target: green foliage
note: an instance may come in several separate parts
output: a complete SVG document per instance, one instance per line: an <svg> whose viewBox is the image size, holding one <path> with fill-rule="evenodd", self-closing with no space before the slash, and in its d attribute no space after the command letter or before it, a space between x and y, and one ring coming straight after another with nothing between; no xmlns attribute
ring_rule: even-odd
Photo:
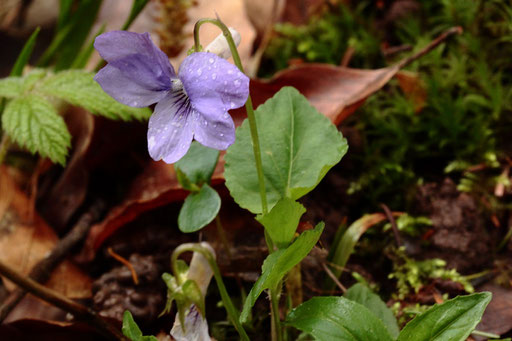
<svg viewBox="0 0 512 341"><path fill-rule="evenodd" d="M361 304L343 297L315 297L295 308L289 313L287 318L286 323L304 332L311 334L316 340L325 341L335 340L358 341L382 341L393 340L383 323L369 310Z"/></svg>
<svg viewBox="0 0 512 341"><path fill-rule="evenodd" d="M486 307L491 299L491 293L487 292L483 292L465 296L460 296L433 307L424 313L415 318L405 326L398 337L397 341L416 341L445 340L462 341L466 339L474 329L480 320Z"/></svg>
<svg viewBox="0 0 512 341"><path fill-rule="evenodd" d="M0 79L0 97L9 98L14 98L22 95L25 83L23 78L19 77L9 77L7 78Z"/></svg>
<svg viewBox="0 0 512 341"><path fill-rule="evenodd" d="M48 66L53 61L55 65L55 70L63 70L71 67L79 54L81 49L85 42L96 19L102 0L85 0L78 2L77 6L72 6L72 2L66 1L61 1L61 6L58 21L57 31L50 45L40 59L38 65L42 67Z"/></svg>
<svg viewBox="0 0 512 341"><path fill-rule="evenodd" d="M266 50L262 62L262 75L267 76L278 70L286 68L290 60L300 58L307 62L318 62L339 65L348 49L353 51L350 65L360 67L375 67L381 65L383 61L380 52L378 37L378 31L369 26L364 27L360 24L363 9L367 5L363 3L352 11L343 4L337 8L325 11L311 18L306 25L296 26L290 23L279 23L274 26L275 35ZM364 18L370 22L373 18Z"/></svg>
<svg viewBox="0 0 512 341"><path fill-rule="evenodd" d="M474 288L468 280L454 269L445 269L446 263L443 259L430 259L422 261L414 260L406 256L403 248L396 250L396 258L393 262L393 272L387 277L396 279L397 283L397 291L396 295L398 299L402 300L412 292L416 293L426 284L432 279L437 278L448 280L462 284L465 290L470 293L474 292Z"/></svg>
<svg viewBox="0 0 512 341"><path fill-rule="evenodd" d="M288 272L304 258L306 257L317 242L324 228L324 223L319 223L314 229L303 232L290 246L285 249L281 249L270 254L265 260L262 267L262 273L252 288L246 299L240 318L241 323L247 322L251 309L259 296L263 290L268 289L274 290L278 288L279 283Z"/></svg>
<svg viewBox="0 0 512 341"><path fill-rule="evenodd" d="M258 215L256 218L264 227L274 243L280 248L286 247L293 238L299 222L300 218L306 211L303 205L289 198L285 197L276 203L276 204L268 214L264 215Z"/></svg>
<svg viewBox="0 0 512 341"><path fill-rule="evenodd" d="M286 197L296 200L310 191L316 186L331 167L338 163L347 150L347 142L328 119L317 111L296 89L289 87L284 87L271 98L257 108L256 113L257 124L259 129L263 168L268 203L270 209L282 198ZM225 169L226 185L235 201L242 207L254 213L262 213L259 189L252 146L249 124L247 119L237 130L235 143L227 150Z"/></svg>
<svg viewBox="0 0 512 341"><path fill-rule="evenodd" d="M69 103L86 108L93 113L105 116L109 118L127 120L148 118L151 112L148 108L132 108L119 103L105 93L93 79L93 73L80 70L66 71L49 75L45 69L35 69L23 77L10 77L0 80L0 96L9 99L2 117L2 128L13 141L26 148L33 153L39 152L43 157L48 157L54 162L64 165L66 161L67 150L70 146L71 137L63 120L58 114L55 98L61 99Z"/></svg>
<svg viewBox="0 0 512 341"><path fill-rule="evenodd" d="M213 188L208 185L216 167L219 155L219 151L206 147L195 141L194 141L186 155L174 164L178 180L184 189L193 192L187 196L178 216L178 225L181 231L186 233L195 232L209 224L216 216L220 210L221 200L218 194Z"/></svg>
<svg viewBox="0 0 512 341"><path fill-rule="evenodd" d="M8 103L2 116L2 127L11 139L20 145L25 147L33 153L38 152L44 157L48 157L54 162L64 165L67 151L71 143L71 137L64 121L59 115L51 103L43 97L38 95L17 97Z"/></svg>
<svg viewBox="0 0 512 341"><path fill-rule="evenodd" d="M411 236L418 236L423 233L425 228L432 226L432 221L427 217L420 216L418 217L414 217L408 214L402 214L395 220L398 230ZM391 229L391 223L386 223L383 227L383 231L387 231Z"/></svg>
<svg viewBox="0 0 512 341"><path fill-rule="evenodd" d="M220 210L221 202L220 196L218 194L214 189L207 184L203 184L199 191L200 192L195 192L188 195L180 211L178 218L178 226L181 231L187 233L196 232L204 227L214 220Z"/></svg>
<svg viewBox="0 0 512 341"><path fill-rule="evenodd" d="M142 336L142 332L135 322L131 313L127 309L123 315L123 322L122 329L123 335L130 339L132 341L157 341L157 338L153 336Z"/></svg>
<svg viewBox="0 0 512 341"><path fill-rule="evenodd" d="M102 90L98 83L93 80L94 74L90 72L81 70L66 70L46 77L40 84L37 90L49 96L53 96L61 99L71 104L85 108L92 113L101 115L111 119L117 120L119 119L127 121L134 119L142 120L148 118L152 112L147 108L135 108L127 106L116 101Z"/></svg>
<svg viewBox="0 0 512 341"><path fill-rule="evenodd" d="M176 302L178 313L178 317L182 327L184 327L186 315L192 305L195 305L204 317L205 307L204 298L198 285L195 281L187 278L188 266L183 261L179 261L180 268L178 273L175 277L168 273L162 274L162 278L167 286L167 299L165 308L161 315L170 312L173 303Z"/></svg>
<svg viewBox="0 0 512 341"><path fill-rule="evenodd" d="M411 45L416 52L448 27L461 25L465 33L455 39L445 43L409 66L418 76L419 83L426 93L425 102L419 112L414 97L404 92L397 82L392 82L386 89L371 97L358 113L356 127L360 133L364 151L354 155L356 175L350 186L349 193L360 193L364 204L359 206L361 213L373 210L380 202L385 202L391 207L405 207L410 188L425 180L439 179L445 166L456 164L463 165L456 172L465 171L469 166L483 163L494 168L503 157L512 123L512 68L510 62L512 51L512 4L497 0L454 1L446 0L422 1L417 11L409 12L401 19L386 23L386 11L380 14L373 2L362 1L352 5L342 5L339 11L329 11L312 20L305 26L295 27L289 24L277 26L278 35L270 44L266 52L265 74L284 68L289 58L301 58L306 60L339 64L351 41L357 41L362 48L356 49L349 65L354 67L377 68L385 64L379 50L381 45L404 46ZM377 21L375 17L383 14L385 20ZM388 57L387 65L395 61Z"/></svg>
<svg viewBox="0 0 512 341"><path fill-rule="evenodd" d="M175 169L179 170L181 179L180 184L186 189L191 190L186 183L200 185L204 183L209 183L215 169L219 155L219 151L202 145L196 141L194 141L186 155L174 165Z"/></svg>
<svg viewBox="0 0 512 341"><path fill-rule="evenodd" d="M395 340L400 331L398 326L397 321L390 308L388 308L381 298L365 285L360 283L357 283L351 287L344 293L344 297L350 300L358 303L364 306L369 310L383 322L389 333Z"/></svg>
<svg viewBox="0 0 512 341"><path fill-rule="evenodd" d="M331 262L337 266L331 270L336 277L341 276L341 271L346 265L350 256L354 251L355 246L360 238L369 228L383 219L380 215L373 214L369 214L362 217L353 223L346 229L342 235L333 246L334 252L330 258ZM333 288L334 282L329 282Z"/></svg>
<svg viewBox="0 0 512 341"><path fill-rule="evenodd" d="M25 44L22 50L18 56L16 61L11 71L10 76L21 76L24 68L27 64L32 53L39 33L41 28L37 27L34 31L29 38Z"/></svg>

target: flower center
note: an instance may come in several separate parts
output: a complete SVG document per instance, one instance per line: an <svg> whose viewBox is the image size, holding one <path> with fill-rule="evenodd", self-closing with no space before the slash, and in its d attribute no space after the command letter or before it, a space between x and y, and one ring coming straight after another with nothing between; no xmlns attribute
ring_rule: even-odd
<svg viewBox="0 0 512 341"><path fill-rule="evenodd" d="M186 94L183 84L179 78L173 78L175 79L171 79L171 88L172 92L183 92Z"/></svg>

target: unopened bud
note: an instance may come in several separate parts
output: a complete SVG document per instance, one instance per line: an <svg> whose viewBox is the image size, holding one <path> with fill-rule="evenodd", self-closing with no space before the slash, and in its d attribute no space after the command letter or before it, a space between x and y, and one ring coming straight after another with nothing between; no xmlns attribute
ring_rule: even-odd
<svg viewBox="0 0 512 341"><path fill-rule="evenodd" d="M206 52L210 52L216 54L220 57L226 59L231 58L231 53L228 42L221 32L205 49ZM241 37L238 31L233 28L229 27L229 30L237 47L240 43Z"/></svg>

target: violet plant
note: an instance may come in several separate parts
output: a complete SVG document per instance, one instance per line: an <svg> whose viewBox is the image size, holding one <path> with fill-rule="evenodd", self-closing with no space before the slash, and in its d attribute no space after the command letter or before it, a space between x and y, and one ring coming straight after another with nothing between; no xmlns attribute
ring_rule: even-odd
<svg viewBox="0 0 512 341"><path fill-rule="evenodd" d="M243 340L250 340L243 326L250 321L252 307L263 291L268 291L270 299L272 341L284 340L286 329L281 323L279 302L286 275L307 256L319 239L324 227L322 222L297 236L297 224L306 210L297 200L312 190L347 151L347 143L335 126L321 114L295 89L286 86L254 111L249 93L249 79L245 75L230 30L218 19L202 19L197 22L194 29L195 43L194 50L183 62L177 74L164 55L149 39L149 35L124 32L110 32L98 37L94 46L109 63L94 77L104 90L121 103L134 107L141 107L157 103L149 122L148 135L148 150L153 159L175 164L179 183L192 193L186 199L178 218L178 225L183 232L196 232L214 219L220 207L220 197L209 184L220 150L228 149L225 156L225 173L226 185L237 204L255 214L263 227L269 253L262 267L262 273L245 300L241 313L235 308L224 285L213 254L201 244L183 244L174 251L171 260L173 273L162 276L168 287L167 312L173 301L177 303L179 320L173 329L179 328L180 339L199 340L194 332L188 333L185 327L205 318L204 294L189 276L189 267L178 257L185 252L200 253L209 263L231 322ZM482 293L457 298L435 307L414 319L400 333L393 315L380 298L364 287L356 287L345 297L316 297L288 312L286 323L318 339L361 340L430 340L435 333L443 339L464 340L474 329L490 299L490 294ZM231 51L236 67L212 53L203 52L199 40L199 28L206 23L214 24L221 29ZM153 339L142 334L128 312L124 320L123 332L133 340ZM247 119L236 131L228 110L240 107L245 103ZM203 329L201 339L209 337Z"/></svg>

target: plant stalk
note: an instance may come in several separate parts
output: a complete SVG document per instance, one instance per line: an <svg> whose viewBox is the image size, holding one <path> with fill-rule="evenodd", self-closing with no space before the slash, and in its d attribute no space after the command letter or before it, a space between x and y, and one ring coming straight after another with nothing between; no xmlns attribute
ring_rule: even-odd
<svg viewBox="0 0 512 341"><path fill-rule="evenodd" d="M249 94L245 105L250 127L251 136L253 144L253 150L255 158L256 167L259 184L260 198L261 196L262 214L268 214L268 208L264 176L262 163L260 146L256 120L251 97ZM199 37L199 31L202 24L206 23L210 23L215 25L221 29L229 45L233 60L235 64L243 74L245 73L237 49L236 45L227 26L219 19L211 19L205 18L197 21L194 28L194 41L195 43L194 48L196 52L200 52L201 48Z"/></svg>
<svg viewBox="0 0 512 341"><path fill-rule="evenodd" d="M283 341L283 335L280 318L279 309L279 290L276 288L270 290L271 310L272 319L271 332L271 336L272 340L277 341Z"/></svg>
<svg viewBox="0 0 512 341"><path fill-rule="evenodd" d="M177 261L180 255L185 252L197 252L203 255L207 260L212 270L223 302L229 318L238 332L242 340L246 341L250 340L239 320L239 313L233 304L228 294L218 267L214 257L208 249L198 244L188 243L179 246L175 249L171 257L171 264L173 272L176 276L177 272Z"/></svg>

